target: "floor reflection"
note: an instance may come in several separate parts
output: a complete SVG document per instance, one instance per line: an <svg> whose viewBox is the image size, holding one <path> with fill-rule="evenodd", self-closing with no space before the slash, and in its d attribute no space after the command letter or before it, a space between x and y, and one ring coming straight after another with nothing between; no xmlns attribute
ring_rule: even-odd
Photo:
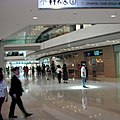
<svg viewBox="0 0 120 120"><path fill-rule="evenodd" d="M87 94L86 96L87 92L86 94L87 90L83 88L82 91L82 107L85 109L87 109Z"/></svg>
<svg viewBox="0 0 120 120"><path fill-rule="evenodd" d="M92 80L87 81L86 86L88 86L88 88L83 88L80 80L69 80L69 84L63 84L65 83L58 84L58 80L57 79L53 80L53 79L48 80L47 81L45 77L39 77L31 78L22 80L25 92L22 98L27 110L34 113L33 116L32 116L27 119L32 120L81 120L79 119L88 120L92 120L90 119L97 120L104 120L108 119L111 120L116 119L114 120L119 120L120 116L120 99L119 95L120 87L120 82L106 82L103 80L105 82L97 81L90 81ZM9 109L10 102L11 100L9 97L9 102L4 104L3 106L3 110L2 110L4 118L8 119L7 118ZM15 113L19 116L19 120L26 120L23 117L22 113L20 113L19 109L16 109Z"/></svg>

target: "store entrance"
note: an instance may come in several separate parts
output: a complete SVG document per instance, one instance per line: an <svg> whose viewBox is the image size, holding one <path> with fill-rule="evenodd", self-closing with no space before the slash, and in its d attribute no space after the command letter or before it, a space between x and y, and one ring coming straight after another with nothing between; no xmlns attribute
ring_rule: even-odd
<svg viewBox="0 0 120 120"><path fill-rule="evenodd" d="M104 64L102 56L92 56L90 57L86 57L86 62L88 69L88 74L91 76L95 77L100 76L104 76Z"/></svg>

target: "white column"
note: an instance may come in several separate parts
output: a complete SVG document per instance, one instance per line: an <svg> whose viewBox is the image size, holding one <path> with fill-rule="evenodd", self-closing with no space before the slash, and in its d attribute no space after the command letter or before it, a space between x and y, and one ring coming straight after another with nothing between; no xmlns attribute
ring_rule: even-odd
<svg viewBox="0 0 120 120"><path fill-rule="evenodd" d="M0 68L1 66L4 70L4 41L2 40L0 40Z"/></svg>

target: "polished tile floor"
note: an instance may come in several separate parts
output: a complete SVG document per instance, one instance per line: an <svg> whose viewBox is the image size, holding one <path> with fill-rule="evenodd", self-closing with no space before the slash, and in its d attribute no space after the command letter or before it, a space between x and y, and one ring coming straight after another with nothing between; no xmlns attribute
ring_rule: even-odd
<svg viewBox="0 0 120 120"><path fill-rule="evenodd" d="M22 97L23 102L25 107L28 112L33 113L32 117L25 118L17 106L16 105L16 109L15 114L20 118L14 119L17 120L24 120L28 119L29 120L120 120L120 81L118 80L114 80L109 82L108 80L106 81L103 79L102 81L88 80L86 84L87 88L82 88L81 84L81 80L69 80L68 84L63 83L59 84L56 78L54 81L53 79L49 80L47 80L43 77L38 77L36 78L26 79L22 80L23 85L25 92ZM5 102L2 109L3 117L7 120L11 99L9 96L9 100L6 104ZM9 83L8 81L8 85L9 87Z"/></svg>

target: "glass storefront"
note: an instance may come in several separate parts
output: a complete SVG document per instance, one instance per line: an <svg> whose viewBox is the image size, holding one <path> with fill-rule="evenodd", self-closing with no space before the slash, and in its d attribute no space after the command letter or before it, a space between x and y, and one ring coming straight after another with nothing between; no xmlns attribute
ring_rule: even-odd
<svg viewBox="0 0 120 120"><path fill-rule="evenodd" d="M88 74L91 75L93 75L95 71L95 76L100 75L104 75L104 63L103 58L102 54L103 56L103 52L100 48L100 50L96 50L88 51L84 52L85 56L85 59L89 72Z"/></svg>
<svg viewBox="0 0 120 120"><path fill-rule="evenodd" d="M50 62L53 61L55 62L55 65L59 65L58 64L62 66L65 62L67 65L69 76L69 78L73 78L76 79L80 78L80 71L81 65L81 61L86 61L87 69L88 67L88 75L93 76L93 71L97 72L96 73L96 76L99 77L103 77L104 75L104 67L105 67L104 65L105 63L103 55L103 51L100 47L100 49L96 49L92 50L90 49L82 51L76 51L62 54L49 57L43 58L40 59L40 63L42 63L43 62L46 66L46 64L50 65Z"/></svg>
<svg viewBox="0 0 120 120"><path fill-rule="evenodd" d="M120 52L116 52L115 55L116 68L116 73L117 77L120 77Z"/></svg>
<svg viewBox="0 0 120 120"><path fill-rule="evenodd" d="M68 68L69 78L80 78L80 74L81 60L85 60L86 62L86 63L88 70L88 74L92 76L93 75L93 71L96 71L96 76L104 76L104 64L102 52L104 51L100 50L95 50L91 51L83 52L84 55L82 59L82 54L79 52L67 53L59 56L61 62L66 63Z"/></svg>
<svg viewBox="0 0 120 120"><path fill-rule="evenodd" d="M10 61L12 62L7 62L6 67L7 68L9 68L10 75L11 77L11 69L15 67L19 67L20 71L20 74L23 75L23 67L26 66L28 67L30 73L31 71L32 66L34 66L36 68L37 65L39 65L39 61L16 61L18 62L14 61Z"/></svg>
<svg viewBox="0 0 120 120"><path fill-rule="evenodd" d="M65 62L67 65L68 72L69 78L75 79L80 77L78 68L78 64L79 64L80 64L80 60L79 63L78 62L78 53L76 52L72 53L68 53L60 55L55 56L54 59L56 66L57 64L61 65L61 68Z"/></svg>
<svg viewBox="0 0 120 120"><path fill-rule="evenodd" d="M85 60L86 58L86 63L89 71L89 75L93 75L93 71L96 71L96 76L99 75L104 75L104 64L102 56L98 56L96 57L86 57Z"/></svg>
<svg viewBox="0 0 120 120"><path fill-rule="evenodd" d="M115 45L114 47L115 59L116 71L116 76L119 77L120 77L120 45Z"/></svg>

